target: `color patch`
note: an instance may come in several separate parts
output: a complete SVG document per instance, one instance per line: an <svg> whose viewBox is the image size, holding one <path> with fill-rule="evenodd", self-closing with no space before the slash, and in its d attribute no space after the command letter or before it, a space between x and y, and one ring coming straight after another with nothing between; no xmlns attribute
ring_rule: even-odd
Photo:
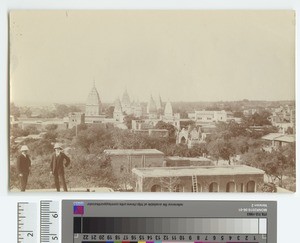
<svg viewBox="0 0 300 243"><path fill-rule="evenodd" d="M75 202L73 205L73 214L79 215L83 215L84 213L84 203L82 202Z"/></svg>

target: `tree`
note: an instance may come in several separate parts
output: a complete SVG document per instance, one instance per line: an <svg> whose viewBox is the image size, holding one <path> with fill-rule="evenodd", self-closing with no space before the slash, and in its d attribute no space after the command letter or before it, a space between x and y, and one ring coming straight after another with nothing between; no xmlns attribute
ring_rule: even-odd
<svg viewBox="0 0 300 243"><path fill-rule="evenodd" d="M225 160L228 160L228 163L231 164L231 162L230 158L235 154L235 150L231 143L230 142L223 139L215 139L217 140L213 140L208 143L207 148L210 155L214 157L217 161L221 158Z"/></svg>
<svg viewBox="0 0 300 243"><path fill-rule="evenodd" d="M15 102L11 102L10 105L10 115L14 116L16 118L20 117L20 108L13 103Z"/></svg>
<svg viewBox="0 0 300 243"><path fill-rule="evenodd" d="M132 120L134 120L138 119L138 118L131 114L132 115L126 115L124 118L124 122L128 129L132 129Z"/></svg>
<svg viewBox="0 0 300 243"><path fill-rule="evenodd" d="M242 161L246 164L264 170L267 175L271 178L273 183L277 183L275 182L278 181L279 186L283 186L283 181L285 176L290 177L290 176L295 177L295 144L291 144L281 148L278 150L274 150L271 152L266 152L259 149L255 149L251 150L247 153L242 156Z"/></svg>
<svg viewBox="0 0 300 243"><path fill-rule="evenodd" d="M236 111L234 112L233 113L233 117L242 118L244 117L244 115L242 111Z"/></svg>
<svg viewBox="0 0 300 243"><path fill-rule="evenodd" d="M271 113L267 111L263 110L264 111L256 112L252 115L243 119L243 122L248 126L258 126L271 125L271 123L268 118L271 116Z"/></svg>
<svg viewBox="0 0 300 243"><path fill-rule="evenodd" d="M286 131L287 134L294 134L294 129L292 127L288 127Z"/></svg>
<svg viewBox="0 0 300 243"><path fill-rule="evenodd" d="M83 130L79 131L75 141L76 146L82 148L87 152L90 153L91 146L97 144L98 151L99 150L103 150L112 146L112 140L111 133L104 125L100 124L96 124L89 127L85 130Z"/></svg>
<svg viewBox="0 0 300 243"><path fill-rule="evenodd" d="M206 143L202 143L200 144L194 145L192 148L188 149L188 156L186 157L199 157L204 155L208 153L207 146L207 144Z"/></svg>
<svg viewBox="0 0 300 243"><path fill-rule="evenodd" d="M27 130L25 130L19 127L12 126L10 129L10 136L14 137L14 138L18 137L27 136L29 135L29 131Z"/></svg>
<svg viewBox="0 0 300 243"><path fill-rule="evenodd" d="M55 108L56 108L55 112L55 116L61 118L62 118L68 115L69 113L74 112L80 112L81 110L77 106L71 105L73 106L69 106L62 104L55 104Z"/></svg>
<svg viewBox="0 0 300 243"><path fill-rule="evenodd" d="M58 125L56 124L50 124L48 125L44 128L48 131L53 131L57 129L58 127Z"/></svg>
<svg viewBox="0 0 300 243"><path fill-rule="evenodd" d="M160 121L155 125L155 129L164 129L168 130L169 137L171 138L175 138L176 133L176 129L172 124L166 123L162 121Z"/></svg>
<svg viewBox="0 0 300 243"><path fill-rule="evenodd" d="M131 171L128 171L124 169L124 171L117 177L118 185L121 189L123 191L128 191L133 189L133 186L135 181L134 179Z"/></svg>
<svg viewBox="0 0 300 243"><path fill-rule="evenodd" d="M30 125L26 127L23 129L27 132L29 133L27 134L39 134L40 132L35 125Z"/></svg>
<svg viewBox="0 0 300 243"><path fill-rule="evenodd" d="M106 117L111 118L113 118L114 106L109 106L105 111Z"/></svg>
<svg viewBox="0 0 300 243"><path fill-rule="evenodd" d="M179 177L163 177L165 178L160 178L160 185L163 190L163 191L172 192L176 191L176 187L180 184L181 181L180 181Z"/></svg>
<svg viewBox="0 0 300 243"><path fill-rule="evenodd" d="M191 120L187 120L189 121L181 121L180 123L180 127L183 128L188 128L190 126L195 126L195 121Z"/></svg>

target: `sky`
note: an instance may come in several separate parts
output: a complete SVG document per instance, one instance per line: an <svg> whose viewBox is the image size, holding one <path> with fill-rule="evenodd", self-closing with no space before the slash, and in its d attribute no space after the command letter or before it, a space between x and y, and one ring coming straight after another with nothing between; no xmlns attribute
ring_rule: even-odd
<svg viewBox="0 0 300 243"><path fill-rule="evenodd" d="M161 96L163 101L230 101L246 99L253 100L291 100L295 98L295 17L293 11L198 11L194 10L160 11L129 11L122 10L76 11L25 10L21 11L11 11L9 16L10 26L10 99L18 105L31 104L60 103L85 103L94 81L102 102L112 102L127 89L131 98L141 101L148 101L150 96Z"/></svg>

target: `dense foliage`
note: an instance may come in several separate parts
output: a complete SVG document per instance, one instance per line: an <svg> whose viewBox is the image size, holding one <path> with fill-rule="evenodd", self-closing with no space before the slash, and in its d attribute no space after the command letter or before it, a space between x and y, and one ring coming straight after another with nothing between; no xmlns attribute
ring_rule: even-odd
<svg viewBox="0 0 300 243"><path fill-rule="evenodd" d="M176 144L176 135L178 131L172 125L162 122L158 122L155 128L160 129L167 129L170 137L164 138L153 137L146 135L136 134L128 130L117 129L110 124L79 125L76 132L75 128L60 131L56 125L49 125L39 139L26 138L22 143L15 143L15 138L40 133L35 127L28 126L25 130L18 127L11 127L10 134L11 138L10 151L10 187L17 187L18 181L15 164L21 145L27 144L32 161L31 175L29 179L28 188L54 188L53 181L49 174L49 165L54 143L59 142L63 143L67 154L71 157L72 164L66 171L67 184L73 188L77 187L85 188L107 186L116 189L122 188L127 190L126 186L131 177L125 174L122 178L114 178L111 168L109 159L102 154L105 149L157 149L161 151L167 156L195 157L207 155L217 162L221 160L225 161L229 164L243 163L264 170L272 182L286 188L285 181L294 180L295 176L295 145L287 146L276 151L268 152L261 149L265 145L260 138L271 132L277 132L276 128L270 125L268 118L269 113L262 111L246 117L239 111L235 116L242 117L242 122L217 123L215 131L206 138L206 143L201 143L190 148L184 144ZM60 117L66 112L77 108L60 105L56 107L55 115ZM182 128L196 127L195 122L187 120L181 124ZM11 113L18 117L22 111L11 103ZM125 123L130 128L133 116L125 116ZM296 188L287 188L293 190Z"/></svg>

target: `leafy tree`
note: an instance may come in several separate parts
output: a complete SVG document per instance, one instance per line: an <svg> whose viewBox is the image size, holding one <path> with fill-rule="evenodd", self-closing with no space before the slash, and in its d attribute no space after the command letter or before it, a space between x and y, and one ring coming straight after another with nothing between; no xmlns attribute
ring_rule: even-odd
<svg viewBox="0 0 300 243"><path fill-rule="evenodd" d="M294 129L292 127L288 127L286 131L287 134L294 134Z"/></svg>
<svg viewBox="0 0 300 243"><path fill-rule="evenodd" d="M53 131L57 129L59 127L55 124L50 124L48 125L44 128L48 131Z"/></svg>
<svg viewBox="0 0 300 243"><path fill-rule="evenodd" d="M12 102L10 104L10 115L14 116L16 118L20 117L20 108L17 106Z"/></svg>
<svg viewBox="0 0 300 243"><path fill-rule="evenodd" d="M164 192L165 191L169 192L173 192L175 191L177 186L180 184L181 180L180 181L179 177L167 177L165 178L160 178L160 185Z"/></svg>
<svg viewBox="0 0 300 243"><path fill-rule="evenodd" d="M274 184L278 180L279 186L283 186L283 181L286 176L290 176L295 177L295 146L294 144L288 145L277 150L273 150L272 152L266 152L259 149L254 149L250 151L242 156L242 161L246 164L264 170L268 176L272 179Z"/></svg>
<svg viewBox="0 0 300 243"><path fill-rule="evenodd" d="M10 135L15 138L18 137L24 136L28 136L29 135L29 131L27 130L25 130L19 127L12 126L10 129Z"/></svg>
<svg viewBox="0 0 300 243"><path fill-rule="evenodd" d="M191 127L195 126L195 121L191 120L187 120L189 121L181 121L180 123L180 127L183 128L188 128L189 126L193 126Z"/></svg>
<svg viewBox="0 0 300 243"><path fill-rule="evenodd" d="M29 133L27 134L39 134L40 132L35 125L30 125L28 126L27 126L23 129L27 132Z"/></svg>
<svg viewBox="0 0 300 243"><path fill-rule="evenodd" d="M111 147L111 141L112 141L111 137L111 133L104 125L100 124L96 124L89 127L85 130L81 130L78 132L78 136L76 138L76 146L83 148L86 152L90 153L91 146L94 144L97 144L98 149L102 149Z"/></svg>
<svg viewBox="0 0 300 243"><path fill-rule="evenodd" d="M268 118L271 116L271 113L267 111L263 110L264 111L257 112L250 116L244 118L244 124L245 122L247 126L256 126L271 125L271 123Z"/></svg>
<svg viewBox="0 0 300 243"><path fill-rule="evenodd" d="M55 104L55 106L56 110L54 111L55 117L57 117L62 118L66 116L70 113L73 112L79 112L82 110L78 107L73 105L72 106L68 106L63 104Z"/></svg>
<svg viewBox="0 0 300 243"><path fill-rule="evenodd" d="M138 118L131 114L132 115L126 115L124 118L124 122L128 129L132 129L132 120L134 120L138 119Z"/></svg>
<svg viewBox="0 0 300 243"><path fill-rule="evenodd" d="M188 149L187 153L187 157L199 157L204 155L208 153L207 147L206 143L202 143L200 144L194 145L192 148Z"/></svg>
<svg viewBox="0 0 300 243"><path fill-rule="evenodd" d="M183 110L183 111L180 112L180 115L181 119L188 119L188 113L187 112Z"/></svg>
<svg viewBox="0 0 300 243"><path fill-rule="evenodd" d="M105 111L106 117L111 118L113 118L114 106L109 106Z"/></svg>
<svg viewBox="0 0 300 243"><path fill-rule="evenodd" d="M242 111L236 111L234 112L233 113L233 117L242 118L244 117L244 115Z"/></svg>
<svg viewBox="0 0 300 243"><path fill-rule="evenodd" d="M66 105L56 104L56 110L55 112L57 117L62 118L66 116L67 114L68 116L69 111L69 107Z"/></svg>
<svg viewBox="0 0 300 243"><path fill-rule="evenodd" d="M228 160L228 163L231 164L231 160L230 159L235 153L235 149L230 142L223 139L218 139L216 140L212 140L212 141L208 143L207 147L210 155L214 157L217 161L221 158L225 160Z"/></svg>
<svg viewBox="0 0 300 243"><path fill-rule="evenodd" d="M169 136L171 138L175 138L176 134L176 129L172 124L166 123L162 121L160 121L155 125L155 129L164 129L168 130Z"/></svg>

